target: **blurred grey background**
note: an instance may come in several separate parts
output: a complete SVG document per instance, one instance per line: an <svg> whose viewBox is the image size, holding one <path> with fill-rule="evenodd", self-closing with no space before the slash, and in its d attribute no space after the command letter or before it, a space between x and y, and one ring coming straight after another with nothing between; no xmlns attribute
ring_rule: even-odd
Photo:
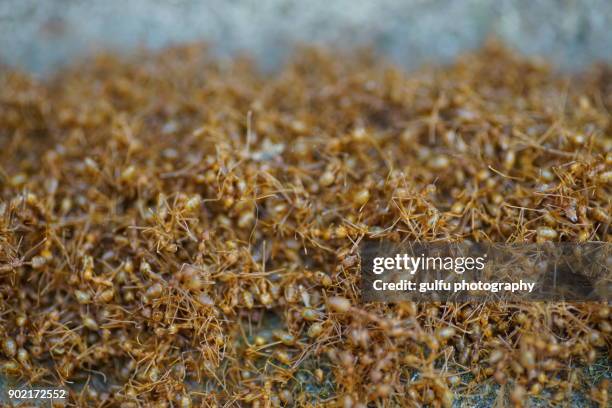
<svg viewBox="0 0 612 408"><path fill-rule="evenodd" d="M245 51L256 57L264 68L273 68L285 57L295 42L346 46L371 45L398 62L410 68L426 62L447 61L460 52L476 47L491 34L525 53L545 56L565 68L578 68L595 60L612 60L612 0L370 0L115 0L0 0L0 61L38 73L47 73L79 56L91 54L101 49L126 51L139 46L154 48L187 41L203 40L209 42L220 55L230 55L237 51Z"/></svg>

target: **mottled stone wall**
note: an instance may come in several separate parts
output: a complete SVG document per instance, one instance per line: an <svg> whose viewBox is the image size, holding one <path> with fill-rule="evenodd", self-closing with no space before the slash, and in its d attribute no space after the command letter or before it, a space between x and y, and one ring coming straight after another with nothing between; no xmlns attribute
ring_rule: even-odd
<svg viewBox="0 0 612 408"><path fill-rule="evenodd" d="M255 56L265 67L274 67L296 42L344 45L372 45L405 66L410 67L429 61L447 60L462 51L479 45L484 38L493 34L526 53L544 55L568 68L579 67L598 59L612 59L612 0L404 0L211 0L207 1L185 0L0 0L0 60L25 67L34 72L47 72L77 56L108 48L126 50L141 45L155 48L182 41L207 40L222 54L244 49Z"/></svg>

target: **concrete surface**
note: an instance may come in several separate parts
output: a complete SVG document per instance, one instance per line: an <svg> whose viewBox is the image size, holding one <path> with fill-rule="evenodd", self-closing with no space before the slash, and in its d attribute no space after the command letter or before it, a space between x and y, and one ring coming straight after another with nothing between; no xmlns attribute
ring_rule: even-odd
<svg viewBox="0 0 612 408"><path fill-rule="evenodd" d="M92 53L99 49L113 49L125 51L140 45L155 48L178 42L204 40L210 42L220 54L230 54L238 50L250 52L266 68L275 67L296 42L339 45L343 46L372 45L396 61L410 68L424 62L445 61L462 51L478 46L488 35L494 34L525 53L543 55L568 68L578 67L599 59L612 60L612 0L447 0L213 0L204 1L190 0L0 0L0 61L39 73L48 72L80 55Z"/></svg>

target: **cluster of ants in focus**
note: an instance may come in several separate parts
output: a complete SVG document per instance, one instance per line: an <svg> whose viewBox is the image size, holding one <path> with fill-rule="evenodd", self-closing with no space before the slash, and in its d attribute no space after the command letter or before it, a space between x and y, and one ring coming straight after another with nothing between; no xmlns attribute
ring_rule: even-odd
<svg viewBox="0 0 612 408"><path fill-rule="evenodd" d="M112 407L322 406L354 408L404 406L452 407L487 392L484 401L520 407L538 403L563 405L577 396L605 408L609 405L612 318L609 303L361 303L359 243L366 239L497 242L610 242L612 159L612 71L604 65L569 78L493 44L447 67L408 74L368 52L347 53L305 49L275 75L263 75L244 57L229 63L215 59L199 44L131 57L103 55L42 80L14 71L0 71L0 376L17 385L69 388L71 397L58 405Z"/></svg>

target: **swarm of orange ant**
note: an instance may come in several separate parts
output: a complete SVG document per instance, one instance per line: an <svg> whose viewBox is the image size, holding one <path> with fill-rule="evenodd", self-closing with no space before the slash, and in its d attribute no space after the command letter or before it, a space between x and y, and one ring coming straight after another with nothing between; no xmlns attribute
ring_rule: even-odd
<svg viewBox="0 0 612 408"><path fill-rule="evenodd" d="M493 44L448 66L409 74L367 52L342 53L305 49L276 74L261 74L247 58L219 61L198 44L130 57L105 55L41 80L7 69L0 76L0 362L3 377L20 384L69 388L67 405L112 407L321 406L339 407L462 406L461 398L492 386L497 404L520 406L534 403L567 404L574 392L582 392L594 405L608 406L612 319L608 303L366 304L360 302L358 245L363 239L474 240L481 242L610 241L610 182L612 178L612 71L603 65L569 77ZM592 382L580 368L603 364L607 374Z"/></svg>

